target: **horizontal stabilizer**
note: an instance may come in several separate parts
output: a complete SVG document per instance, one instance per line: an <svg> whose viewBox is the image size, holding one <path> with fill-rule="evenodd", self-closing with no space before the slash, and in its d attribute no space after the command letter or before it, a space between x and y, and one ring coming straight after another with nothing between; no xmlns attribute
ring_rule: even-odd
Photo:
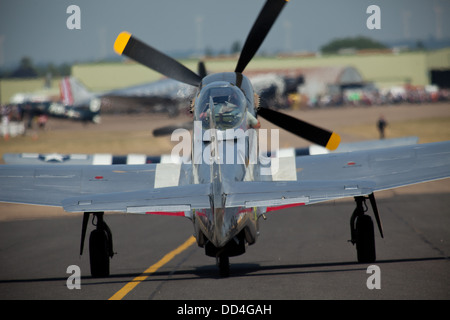
<svg viewBox="0 0 450 320"><path fill-rule="evenodd" d="M121 192L102 194L82 195L63 200L62 203L64 210L68 212L103 212L107 211L116 212L147 214L163 212L186 212L189 217L191 208L210 208L210 203L209 198L210 184L198 184L194 185L173 187L127 192Z"/></svg>
<svg viewBox="0 0 450 320"><path fill-rule="evenodd" d="M293 204L310 204L347 197L366 195L372 193L375 185L372 181L358 181L346 180L338 181L311 180L307 181L279 181L257 182L236 182L225 188L226 198L226 207L233 207L241 206L250 207L268 207L281 206Z"/></svg>

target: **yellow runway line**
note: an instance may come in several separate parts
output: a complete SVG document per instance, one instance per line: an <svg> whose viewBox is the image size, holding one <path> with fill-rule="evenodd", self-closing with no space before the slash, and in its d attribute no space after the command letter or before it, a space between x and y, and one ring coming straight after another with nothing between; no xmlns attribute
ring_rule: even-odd
<svg viewBox="0 0 450 320"><path fill-rule="evenodd" d="M168 253L160 260L156 263L151 266L143 272L140 276L136 277L130 282L129 282L121 289L112 296L109 300L121 300L126 295L130 292L140 283L148 278L151 274L156 272L160 268L173 259L177 255L184 251L194 243L195 243L195 239L192 235L191 237L184 242L184 243L174 250Z"/></svg>

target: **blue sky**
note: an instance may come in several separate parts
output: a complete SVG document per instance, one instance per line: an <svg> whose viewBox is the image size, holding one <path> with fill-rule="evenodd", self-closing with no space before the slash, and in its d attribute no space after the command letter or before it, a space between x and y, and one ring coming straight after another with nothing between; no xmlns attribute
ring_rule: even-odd
<svg viewBox="0 0 450 320"><path fill-rule="evenodd" d="M29 56L36 62L52 62L57 63L100 59L113 55L113 45L116 35L125 30L158 49L168 53L199 48L203 53L206 46L217 52L229 50L233 41L243 42L265 0L123 0L0 0L0 67L17 64L23 56ZM291 0L287 4L260 50L270 52L291 50L296 51L315 51L333 38L360 35L368 36L381 41L392 41L402 39L450 38L450 0ZM66 12L67 7L73 4L81 8L81 30L68 30L65 22L69 16ZM367 7L374 4L381 8L381 30L367 30L366 21L369 16L366 12Z"/></svg>

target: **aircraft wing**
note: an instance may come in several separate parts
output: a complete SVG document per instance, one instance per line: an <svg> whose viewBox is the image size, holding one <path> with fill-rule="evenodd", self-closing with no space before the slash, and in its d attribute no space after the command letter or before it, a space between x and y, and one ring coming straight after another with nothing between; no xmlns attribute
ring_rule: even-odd
<svg viewBox="0 0 450 320"><path fill-rule="evenodd" d="M100 212L104 211L113 212L115 211L119 212L143 214L160 214L184 216L190 217L192 209L206 209L210 207L210 200L209 196L210 188L210 184L194 184L192 185L168 187L159 189L149 189L127 192L119 192L103 194L79 195L75 197L64 199L61 204L66 212Z"/></svg>
<svg viewBox="0 0 450 320"><path fill-rule="evenodd" d="M342 198L368 195L374 192L408 185L450 177L450 141L445 142L413 145L400 147L340 153L334 153L312 156L282 157L272 171L271 181L251 182L236 182L226 187L227 199L227 206L267 207L266 212L294 205L304 205Z"/></svg>
<svg viewBox="0 0 450 320"><path fill-rule="evenodd" d="M371 194L374 190L375 185L373 181L339 180L305 180L301 181L283 181L261 182L236 182L225 189L227 193L226 206L233 207L265 207L267 212L287 207L293 205L304 205L342 198L366 195Z"/></svg>
<svg viewBox="0 0 450 320"><path fill-rule="evenodd" d="M0 201L5 202L64 207L69 212L117 211L135 213L151 213L176 212L179 216L183 213L190 214L191 204L198 208L206 208L210 206L209 195L210 185L190 185L192 175L190 166L181 164L148 164L141 165L70 166L48 165L10 165L0 166Z"/></svg>
<svg viewBox="0 0 450 320"><path fill-rule="evenodd" d="M83 212L116 211L134 213L152 213L163 214L168 212L177 215L191 216L192 209L210 208L209 194L211 189L210 184L192 184L192 170L189 164L159 164L142 165L68 166L50 165L30 166L26 165L0 166L0 201L64 207L66 211ZM266 181L251 181L235 182L223 187L227 207L257 207L266 212L291 205L311 204L323 201L371 194L376 191L399 187L412 184L450 177L450 141L444 142L405 146L401 147L319 155L278 158L276 169L272 158L272 175L267 177Z"/></svg>
<svg viewBox="0 0 450 320"><path fill-rule="evenodd" d="M374 181L374 191L378 191L429 181L450 177L450 141L373 150L322 155L314 157L296 157L297 180L302 180L320 177L335 180Z"/></svg>

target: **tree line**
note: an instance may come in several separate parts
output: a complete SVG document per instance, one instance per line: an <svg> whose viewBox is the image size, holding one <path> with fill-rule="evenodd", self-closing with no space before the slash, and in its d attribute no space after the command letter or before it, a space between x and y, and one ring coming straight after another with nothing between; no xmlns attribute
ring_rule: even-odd
<svg viewBox="0 0 450 320"><path fill-rule="evenodd" d="M67 63L57 65L50 63L43 65L35 65L30 57L23 57L20 61L18 67L0 71L0 78L29 78L44 77L50 75L57 77L60 76L69 76L71 73L71 65Z"/></svg>
<svg viewBox="0 0 450 320"><path fill-rule="evenodd" d="M337 53L341 50L346 49L353 49L357 50L370 49L387 49L387 46L382 43L367 37L361 36L355 37L349 37L337 39L333 40L321 47L321 52L325 54L333 54Z"/></svg>

